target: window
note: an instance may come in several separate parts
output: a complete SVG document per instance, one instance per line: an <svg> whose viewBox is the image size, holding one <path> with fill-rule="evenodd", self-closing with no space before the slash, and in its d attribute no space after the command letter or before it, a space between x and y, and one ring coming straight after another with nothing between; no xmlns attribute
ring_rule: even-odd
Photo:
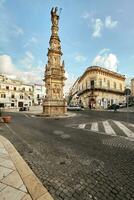
<svg viewBox="0 0 134 200"><path fill-rule="evenodd" d="M114 82L114 89L116 89L116 82Z"/></svg>
<svg viewBox="0 0 134 200"><path fill-rule="evenodd" d="M39 94L37 94L37 98L39 99Z"/></svg>
<svg viewBox="0 0 134 200"><path fill-rule="evenodd" d="M15 98L15 95L13 94L12 93L11 98Z"/></svg>
<svg viewBox="0 0 134 200"><path fill-rule="evenodd" d="M86 80L86 90L88 87L88 82Z"/></svg>
<svg viewBox="0 0 134 200"><path fill-rule="evenodd" d="M16 87L14 87L15 92L16 91Z"/></svg>
<svg viewBox="0 0 134 200"><path fill-rule="evenodd" d="M31 92L31 88L29 88L29 92Z"/></svg>
<svg viewBox="0 0 134 200"><path fill-rule="evenodd" d="M110 88L110 81L108 79L107 83L107 87Z"/></svg>
<svg viewBox="0 0 134 200"><path fill-rule="evenodd" d="M6 95L5 94L1 94L1 98L6 98Z"/></svg>
<svg viewBox="0 0 134 200"><path fill-rule="evenodd" d="M120 82L120 89L122 92L122 84Z"/></svg>
<svg viewBox="0 0 134 200"><path fill-rule="evenodd" d="M11 103L11 107L14 107L14 103Z"/></svg>
<svg viewBox="0 0 134 200"><path fill-rule="evenodd" d="M20 99L23 99L23 95L20 95Z"/></svg>
<svg viewBox="0 0 134 200"><path fill-rule="evenodd" d="M90 84L91 82L91 87L93 90L94 86L94 80L91 80Z"/></svg>
<svg viewBox="0 0 134 200"><path fill-rule="evenodd" d="M102 79L100 79L99 82L100 87L102 87Z"/></svg>
<svg viewBox="0 0 134 200"><path fill-rule="evenodd" d="M6 86L6 90L9 90L9 86Z"/></svg>

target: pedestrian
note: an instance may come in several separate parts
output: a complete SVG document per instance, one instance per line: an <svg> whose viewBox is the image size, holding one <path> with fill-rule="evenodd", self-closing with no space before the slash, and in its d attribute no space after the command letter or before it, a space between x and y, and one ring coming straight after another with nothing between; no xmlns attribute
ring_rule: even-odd
<svg viewBox="0 0 134 200"><path fill-rule="evenodd" d="M114 104L114 112L117 112L117 106L118 105Z"/></svg>

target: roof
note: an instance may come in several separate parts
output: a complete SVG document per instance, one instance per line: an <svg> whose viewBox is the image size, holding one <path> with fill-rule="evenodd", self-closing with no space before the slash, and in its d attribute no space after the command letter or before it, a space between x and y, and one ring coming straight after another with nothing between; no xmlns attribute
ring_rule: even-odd
<svg viewBox="0 0 134 200"><path fill-rule="evenodd" d="M79 80L81 80L81 78L83 78L86 73L90 71L94 71L98 70L112 75L123 79L125 80L125 75L123 75L119 73L112 71L103 67L97 66L92 66L88 67L80 78Z"/></svg>

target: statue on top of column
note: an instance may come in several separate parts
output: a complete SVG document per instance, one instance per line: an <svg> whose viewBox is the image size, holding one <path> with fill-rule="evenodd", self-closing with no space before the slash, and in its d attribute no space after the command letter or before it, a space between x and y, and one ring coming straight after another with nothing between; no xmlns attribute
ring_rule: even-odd
<svg viewBox="0 0 134 200"><path fill-rule="evenodd" d="M52 8L51 13L51 17L52 25L54 26L58 26L59 16L57 14L58 8L56 7L54 8Z"/></svg>

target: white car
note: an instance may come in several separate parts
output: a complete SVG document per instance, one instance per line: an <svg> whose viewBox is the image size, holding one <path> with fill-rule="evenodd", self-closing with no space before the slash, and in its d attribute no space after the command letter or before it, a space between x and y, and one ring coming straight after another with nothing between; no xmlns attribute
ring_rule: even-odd
<svg viewBox="0 0 134 200"><path fill-rule="evenodd" d="M67 110L70 111L79 111L83 109L79 106L73 106L69 105L68 107L67 105Z"/></svg>

